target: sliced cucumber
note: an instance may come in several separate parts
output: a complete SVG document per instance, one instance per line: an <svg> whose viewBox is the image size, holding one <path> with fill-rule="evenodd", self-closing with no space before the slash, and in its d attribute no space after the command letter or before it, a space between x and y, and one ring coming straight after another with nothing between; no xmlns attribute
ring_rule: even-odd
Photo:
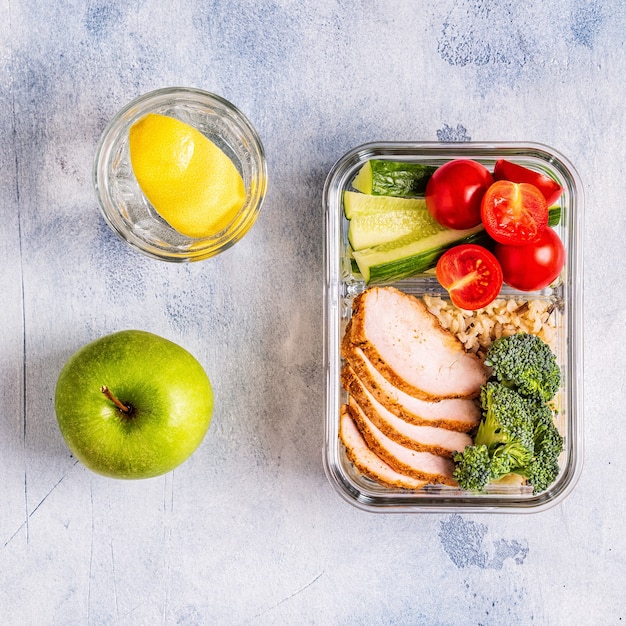
<svg viewBox="0 0 626 626"><path fill-rule="evenodd" d="M372 190L372 171L371 160L365 163L360 169L352 182L352 187L357 190L365 194L371 194Z"/></svg>
<svg viewBox="0 0 626 626"><path fill-rule="evenodd" d="M561 217L561 208L558 204L553 206L549 207L548 226L554 227L559 224Z"/></svg>
<svg viewBox="0 0 626 626"><path fill-rule="evenodd" d="M380 212L357 214L350 220L348 232L348 239L353 250L358 250L384 244L410 236L412 239L423 238L444 230L442 226L432 218L425 206L423 210L396 210Z"/></svg>
<svg viewBox="0 0 626 626"><path fill-rule="evenodd" d="M379 196L349 191L345 191L343 197L344 213L347 218L351 219L357 215L367 214L391 211L401 211L412 210L427 211L425 200L422 198L406 198L387 196Z"/></svg>
<svg viewBox="0 0 626 626"><path fill-rule="evenodd" d="M360 273L367 284L390 282L418 275L434 268L440 256L449 248L464 243L475 243L489 248L493 247L493 241L484 230L484 226L481 224L471 229L463 230L451 230L440 227L440 231L424 237L414 235L386 243L358 250L353 250L352 255ZM554 206L549 208L549 226L556 226L560 221L561 207Z"/></svg>
<svg viewBox="0 0 626 626"><path fill-rule="evenodd" d="M418 163L392 161L373 159L366 162L361 168L352 182L352 187L365 194L399 196L423 196L428 180L437 167Z"/></svg>
<svg viewBox="0 0 626 626"><path fill-rule="evenodd" d="M417 275L435 266L440 256L448 249L453 246L464 243L477 243L485 238L484 226L481 224L475 228L464 230L450 230L446 229L424 238L417 239L409 237L397 241L360 250L353 251L353 257L363 278L367 284L390 282Z"/></svg>

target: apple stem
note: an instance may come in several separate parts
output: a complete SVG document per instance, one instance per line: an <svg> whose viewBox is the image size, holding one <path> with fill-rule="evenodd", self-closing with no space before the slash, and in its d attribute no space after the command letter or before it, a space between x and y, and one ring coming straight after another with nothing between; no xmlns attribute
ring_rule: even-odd
<svg viewBox="0 0 626 626"><path fill-rule="evenodd" d="M112 393L106 385L103 385L100 390L120 411L126 415L132 414L132 407L124 404Z"/></svg>

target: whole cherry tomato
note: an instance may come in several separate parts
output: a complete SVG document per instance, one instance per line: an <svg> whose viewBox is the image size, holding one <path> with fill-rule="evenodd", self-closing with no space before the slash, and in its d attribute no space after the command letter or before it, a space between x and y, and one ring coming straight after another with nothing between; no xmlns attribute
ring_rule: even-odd
<svg viewBox="0 0 626 626"><path fill-rule="evenodd" d="M483 197L481 205L481 218L487 232L495 241L506 244L521 245L532 242L537 240L547 226L548 222L548 209L546 201L542 193L533 185L526 183L518 183L502 180L491 185Z"/></svg>
<svg viewBox="0 0 626 626"><path fill-rule="evenodd" d="M498 160L494 167L494 180L506 180L519 183L528 183L533 185L539 189L544 196L549 207L554 205L562 193L562 188L558 183L548 176L511 162L504 160Z"/></svg>
<svg viewBox="0 0 626 626"><path fill-rule="evenodd" d="M452 303L457 307L468 310L475 310L485 307L495 299L499 293L503 283L503 272L497 259L490 251L480 245L472 244L460 244L449 249L440 258L436 267L436 276L440 283L448 292Z"/></svg>
<svg viewBox="0 0 626 626"><path fill-rule="evenodd" d="M497 243L494 248L494 253L502 268L504 282L511 287L523 291L537 291L550 285L559 275L564 265L566 254L563 244L557 233L551 228L546 228L537 242L521 246L505 245Z"/></svg>
<svg viewBox="0 0 626 626"><path fill-rule="evenodd" d="M490 172L481 164L475 161L466 159L456 159L448 162L436 169L427 183L425 194L426 205L431 215L438 223L447 228L456 229L468 229L477 226L481 221L480 208L482 197L493 182L493 178Z"/></svg>

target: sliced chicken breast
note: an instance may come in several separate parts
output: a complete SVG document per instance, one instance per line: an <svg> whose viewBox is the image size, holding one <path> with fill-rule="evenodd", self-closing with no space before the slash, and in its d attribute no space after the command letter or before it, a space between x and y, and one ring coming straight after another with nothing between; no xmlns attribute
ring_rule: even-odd
<svg viewBox="0 0 626 626"><path fill-rule="evenodd" d="M453 477L454 465L451 459L427 452L422 452L409 449L399 444L388 437L382 432L360 411L356 411L350 406L350 413L369 449L396 471L419 480L423 480L432 484L439 483L457 485Z"/></svg>
<svg viewBox="0 0 626 626"><path fill-rule="evenodd" d="M370 450L353 420L346 405L341 408L339 431L339 436L346 449L347 457L361 473L384 485L414 490L425 486L426 482L397 472Z"/></svg>
<svg viewBox="0 0 626 626"><path fill-rule="evenodd" d="M349 381L355 375L365 387L385 408L404 420L411 423L434 426L467 433L477 427L481 416L480 408L475 399L465 398L449 398L430 400L415 397L396 387L385 378L369 361L360 348L347 344L342 351L343 356L347 363L342 374L342 383L346 388L344 378Z"/></svg>
<svg viewBox="0 0 626 626"><path fill-rule="evenodd" d="M355 376L351 381L349 387L350 398L349 403L353 411L361 411L378 429L395 442L413 450L426 452L449 457L456 451L460 452L473 443L472 439L468 434L427 425L417 425L406 422L389 411L374 398Z"/></svg>
<svg viewBox="0 0 626 626"><path fill-rule="evenodd" d="M369 360L387 380L407 393L426 399L441 398L476 397L486 380L486 368L478 357L465 351L461 342L450 332L442 328L436 317L429 312L422 301L393 287L371 287L355 298L353 305L353 313L349 328L349 342L361 348Z"/></svg>

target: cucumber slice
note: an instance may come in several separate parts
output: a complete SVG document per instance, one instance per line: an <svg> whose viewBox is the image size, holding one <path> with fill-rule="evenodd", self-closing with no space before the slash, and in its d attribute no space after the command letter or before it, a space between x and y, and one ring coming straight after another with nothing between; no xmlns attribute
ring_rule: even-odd
<svg viewBox="0 0 626 626"><path fill-rule="evenodd" d="M381 212L357 214L350 221L348 231L348 239L353 250L359 250L372 247L405 238L409 236L413 239L424 238L445 229L432 218L429 212L425 208L421 210L394 210Z"/></svg>
<svg viewBox="0 0 626 626"><path fill-rule="evenodd" d="M445 229L431 218L423 199L371 195L346 191L344 195L344 212L349 220L348 237L353 253L353 259L367 284L393 281L423 273L435 267L438 259L450 247L463 243L476 243L491 248L493 242L481 224L472 229L460 230ZM557 226L561 219L561 207L557 205L549 208L549 227Z"/></svg>
<svg viewBox="0 0 626 626"><path fill-rule="evenodd" d="M392 161L373 159L366 162L361 168L352 182L352 187L363 193L376 195L409 197L423 195L425 191L426 185L436 167L418 163Z"/></svg>
<svg viewBox="0 0 626 626"><path fill-rule="evenodd" d="M425 200L422 198L406 198L387 196L375 196L367 194L349 191L345 191L343 198L344 213L347 218L351 219L357 215L368 214L380 212L410 210L427 211Z"/></svg>
<svg viewBox="0 0 626 626"><path fill-rule="evenodd" d="M390 282L420 274L435 266L440 256L450 247L463 243L477 243L485 238L484 226L481 224L475 228L463 230L452 230L446 229L424 238L417 239L408 237L398 241L360 250L353 251L353 257L366 284Z"/></svg>
<svg viewBox="0 0 626 626"><path fill-rule="evenodd" d="M352 187L357 190L365 194L372 194L372 170L371 161L367 161L360 169L352 182Z"/></svg>
<svg viewBox="0 0 626 626"><path fill-rule="evenodd" d="M553 206L549 207L548 226L554 227L559 224L561 217L561 208L558 204Z"/></svg>

